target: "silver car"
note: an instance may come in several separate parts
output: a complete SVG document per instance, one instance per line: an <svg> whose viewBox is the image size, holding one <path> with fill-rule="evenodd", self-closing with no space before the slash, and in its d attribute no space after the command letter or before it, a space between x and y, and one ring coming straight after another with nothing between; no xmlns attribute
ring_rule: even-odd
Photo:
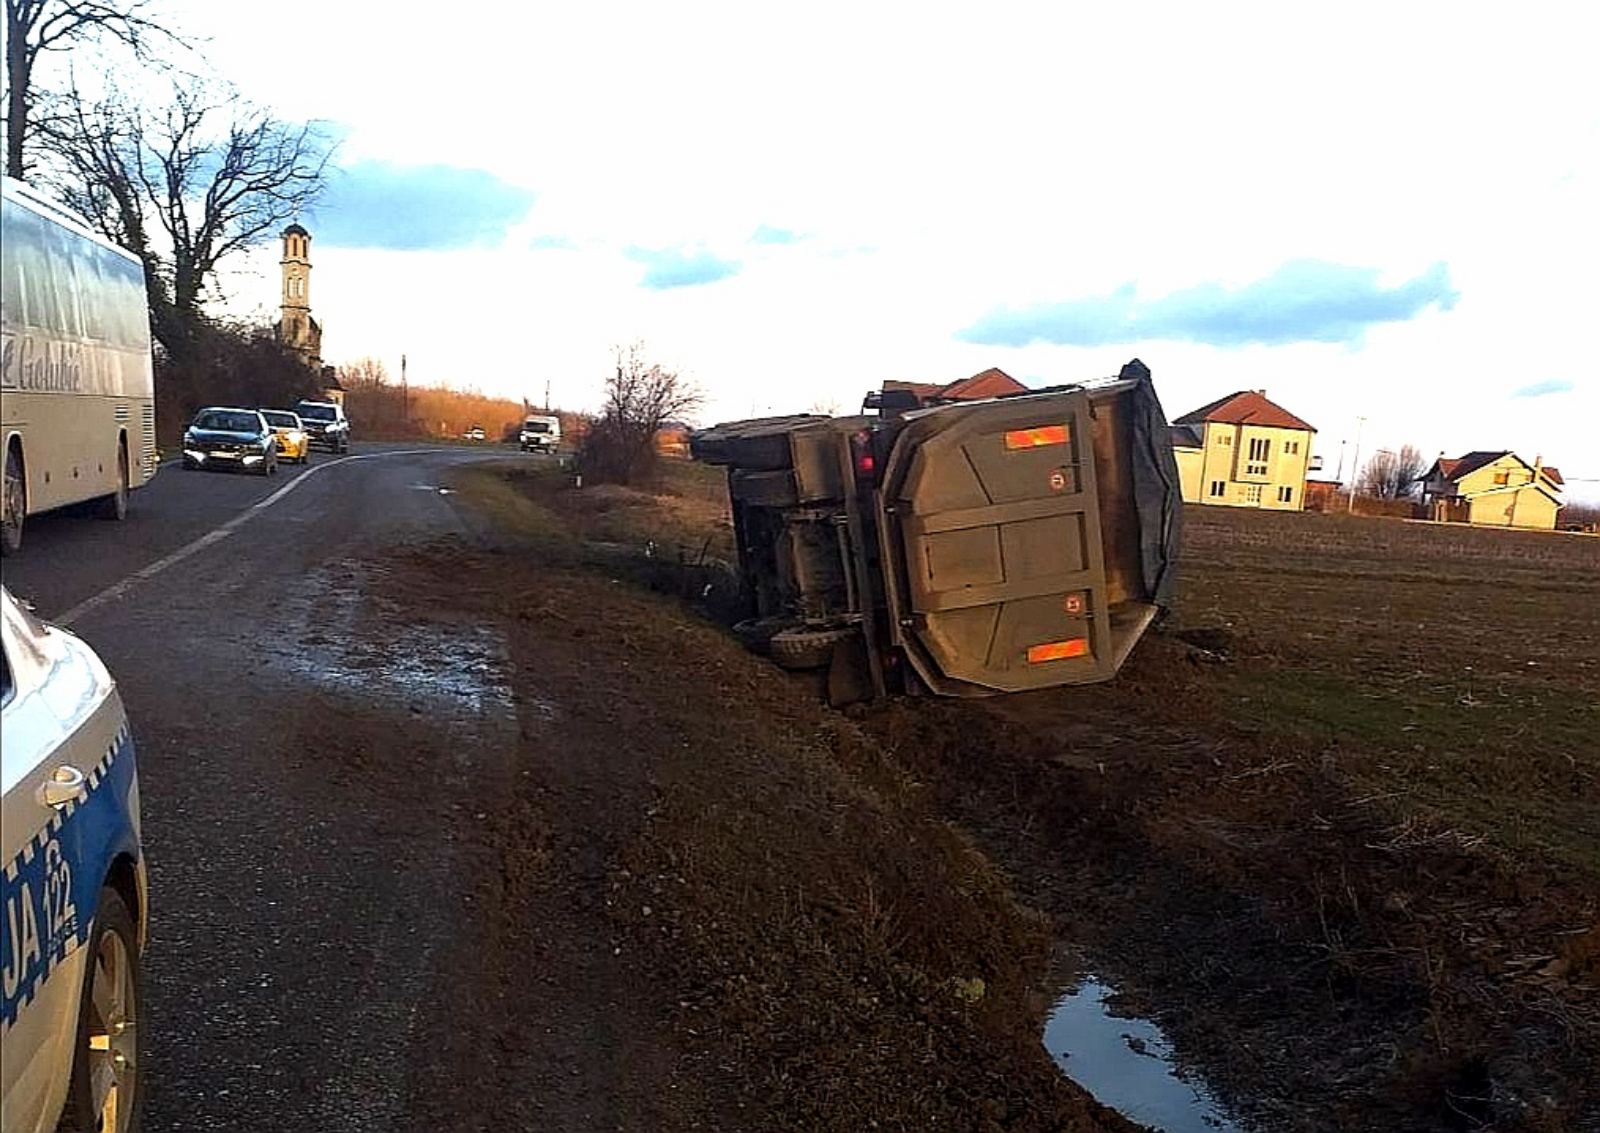
<svg viewBox="0 0 1600 1133"><path fill-rule="evenodd" d="M117 687L96 654L76 636L39 622L5 590L0 592L0 864L0 1133L48 1133L51 1129L121 1132L135 1128L140 1097L140 1024L142 1020L140 965L147 924L147 880L140 839L139 801L133 742Z"/></svg>

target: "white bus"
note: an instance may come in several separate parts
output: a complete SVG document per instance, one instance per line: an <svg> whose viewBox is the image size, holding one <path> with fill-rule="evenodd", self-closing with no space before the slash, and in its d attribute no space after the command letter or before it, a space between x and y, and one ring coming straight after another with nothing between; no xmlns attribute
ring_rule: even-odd
<svg viewBox="0 0 1600 1133"><path fill-rule="evenodd" d="M1 547L8 553L19 550L26 516L93 499L98 513L114 520L125 517L129 491L145 485L157 468L151 341L142 266L137 258L92 232L80 218L20 182L6 178L0 188L0 406L0 441L3 445L4 481L0 502Z"/></svg>

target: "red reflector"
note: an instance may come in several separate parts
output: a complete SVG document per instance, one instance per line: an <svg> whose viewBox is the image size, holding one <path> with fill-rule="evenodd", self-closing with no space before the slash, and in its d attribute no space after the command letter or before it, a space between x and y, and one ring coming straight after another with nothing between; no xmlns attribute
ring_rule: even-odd
<svg viewBox="0 0 1600 1133"><path fill-rule="evenodd" d="M1077 638L1031 646L1027 652L1028 663L1033 664L1085 656L1089 651L1089 643L1087 638Z"/></svg>
<svg viewBox="0 0 1600 1133"><path fill-rule="evenodd" d="M1052 425L1033 428L1008 431L1004 436L1005 447L1011 450L1050 446L1068 443L1068 428L1064 425Z"/></svg>
<svg viewBox="0 0 1600 1133"><path fill-rule="evenodd" d="M869 475L874 471L875 463L873 456L870 452L862 451L857 457L856 464L858 473L862 475Z"/></svg>

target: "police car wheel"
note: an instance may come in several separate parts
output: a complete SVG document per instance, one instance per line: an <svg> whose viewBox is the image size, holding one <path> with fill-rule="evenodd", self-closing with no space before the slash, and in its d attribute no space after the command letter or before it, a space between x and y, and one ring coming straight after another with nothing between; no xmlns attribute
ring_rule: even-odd
<svg viewBox="0 0 1600 1133"><path fill-rule="evenodd" d="M132 918L116 889L102 888L88 953L68 1100L56 1133L133 1133L138 1127L140 1094L138 1025L142 1016L142 985L138 968L137 937Z"/></svg>

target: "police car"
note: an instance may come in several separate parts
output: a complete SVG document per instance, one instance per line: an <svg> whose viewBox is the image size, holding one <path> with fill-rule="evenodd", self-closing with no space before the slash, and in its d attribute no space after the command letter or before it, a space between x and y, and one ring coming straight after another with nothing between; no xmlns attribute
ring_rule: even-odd
<svg viewBox="0 0 1600 1133"><path fill-rule="evenodd" d="M134 751L120 696L104 665L81 640L40 622L0 587L0 864L0 1133L48 1133L53 1129L122 1133L135 1127L140 1093L139 1058L142 1009L139 963L145 938L147 902Z"/></svg>

